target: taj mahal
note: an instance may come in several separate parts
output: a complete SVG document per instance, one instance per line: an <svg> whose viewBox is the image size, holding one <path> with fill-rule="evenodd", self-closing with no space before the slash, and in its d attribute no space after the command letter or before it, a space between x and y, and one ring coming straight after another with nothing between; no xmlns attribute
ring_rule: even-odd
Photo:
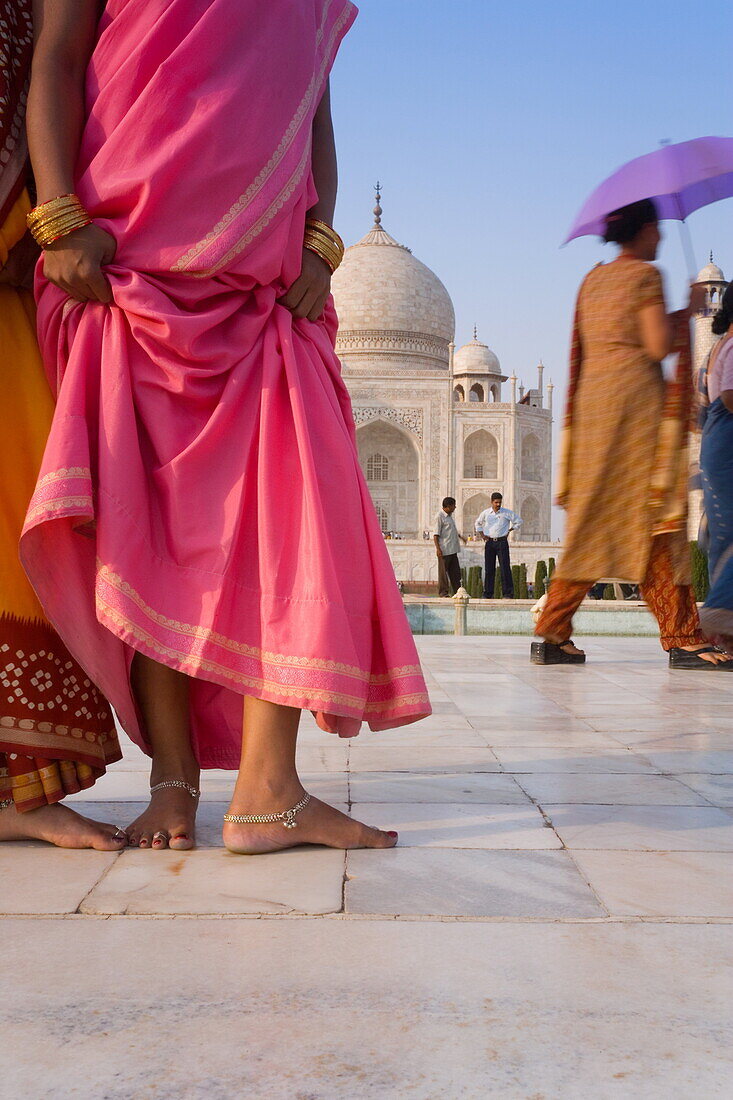
<svg viewBox="0 0 733 1100"><path fill-rule="evenodd" d="M331 284L340 324L336 347L353 405L359 456L399 579L430 580L436 577L435 549L423 537L446 495L456 497L456 523L464 535L471 535L476 517L489 505L491 491L501 491L505 505L523 516L522 543L527 545L527 557L514 551L513 560L531 563L544 555L550 536L552 460L552 384L544 385L542 363L534 371L536 384L526 390L513 371L508 377L494 352L474 334L470 341L456 348L454 305L441 279L383 228L379 189L373 225L363 238L348 248ZM548 553L557 554L557 543Z"/></svg>
<svg viewBox="0 0 733 1100"><path fill-rule="evenodd" d="M478 338L476 327L469 342L456 347L454 305L441 279L384 229L379 187L372 226L363 238L347 249L343 262L333 276L332 288L340 322L336 348L353 405L359 456L399 580L435 581L438 570L432 543L424 538L445 495L457 500L456 521L460 532L470 537L477 517L488 505L492 491L502 492L505 506L522 515L521 542L513 535L512 560L533 567L538 559L559 555L561 543L551 541L553 384L545 384L543 363L533 368L535 385L525 389L514 368L507 376L495 352ZM706 287L706 305L693 321L694 365L699 366L715 341L710 325L728 281L711 256L695 280ZM700 517L701 491L691 490L689 533L695 539ZM481 564L483 544L470 544L461 556L465 564ZM699 435L691 436L692 468L699 454Z"/></svg>

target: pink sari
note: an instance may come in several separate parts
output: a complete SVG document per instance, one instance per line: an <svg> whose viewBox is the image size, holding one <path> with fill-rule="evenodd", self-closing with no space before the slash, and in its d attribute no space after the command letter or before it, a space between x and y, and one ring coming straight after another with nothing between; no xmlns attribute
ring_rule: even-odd
<svg viewBox="0 0 733 1100"><path fill-rule="evenodd" d="M317 199L310 170L312 122L340 42L357 13L346 0L108 0L88 75L88 112L78 167L78 193L92 214L119 242L114 264L108 268L114 306L73 303L38 274L39 332L46 365L59 394L56 415L22 539L22 558L47 612L71 651L113 704L124 727L143 748L148 747L129 685L129 661L136 650L191 676L192 737L203 767L236 767L239 756L243 694L317 712L321 728L351 737L365 720L375 730L415 721L430 713L428 696L382 535L357 458L350 402L333 349L337 321L331 304L320 322L296 321L276 300L299 274L305 214Z"/></svg>

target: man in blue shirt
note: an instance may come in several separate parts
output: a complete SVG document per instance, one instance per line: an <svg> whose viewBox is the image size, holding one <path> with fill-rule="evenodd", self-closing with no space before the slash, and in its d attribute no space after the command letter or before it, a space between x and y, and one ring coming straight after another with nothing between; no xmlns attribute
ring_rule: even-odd
<svg viewBox="0 0 733 1100"><path fill-rule="evenodd" d="M520 516L508 509L502 507L502 493L494 492L491 497L491 506L480 514L475 524L475 530L483 537L485 549L484 598L493 598L494 592L496 560L498 556L501 573L502 589L504 598L514 598L514 591L509 552L508 535L510 531L520 528L522 524Z"/></svg>

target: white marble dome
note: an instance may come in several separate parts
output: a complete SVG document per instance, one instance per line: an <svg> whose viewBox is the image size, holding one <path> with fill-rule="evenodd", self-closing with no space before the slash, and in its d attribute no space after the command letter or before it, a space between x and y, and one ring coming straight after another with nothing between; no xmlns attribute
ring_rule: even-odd
<svg viewBox="0 0 733 1100"><path fill-rule="evenodd" d="M714 263L711 254L710 261L701 269L696 278L696 282L700 283L709 282L726 282L725 277L720 267Z"/></svg>
<svg viewBox="0 0 733 1100"><path fill-rule="evenodd" d="M339 329L336 350L341 357L355 356L360 352L376 352L383 349L392 357L409 356L423 358L426 366L447 368L448 346L454 337L455 317L452 301L445 287L435 274L383 229L377 216L374 227L358 242L347 249L342 263L333 276L332 289L339 320Z"/></svg>
<svg viewBox="0 0 733 1100"><path fill-rule="evenodd" d="M454 374L501 374L500 364L497 356L488 346L480 342L475 335L472 341L456 350L454 357Z"/></svg>

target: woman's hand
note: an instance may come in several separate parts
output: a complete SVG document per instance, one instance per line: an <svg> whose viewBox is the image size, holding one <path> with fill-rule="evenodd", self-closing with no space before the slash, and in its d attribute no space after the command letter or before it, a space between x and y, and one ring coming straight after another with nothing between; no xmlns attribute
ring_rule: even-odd
<svg viewBox="0 0 733 1100"><path fill-rule="evenodd" d="M74 299L82 302L91 301L110 303L112 299L110 284L102 271L102 266L113 262L116 250L116 241L109 233L92 223L61 238L45 249L43 264L45 277Z"/></svg>
<svg viewBox="0 0 733 1100"><path fill-rule="evenodd" d="M316 321L321 317L330 293L331 273L329 266L317 254L304 247L301 273L284 296L278 301L297 318Z"/></svg>

